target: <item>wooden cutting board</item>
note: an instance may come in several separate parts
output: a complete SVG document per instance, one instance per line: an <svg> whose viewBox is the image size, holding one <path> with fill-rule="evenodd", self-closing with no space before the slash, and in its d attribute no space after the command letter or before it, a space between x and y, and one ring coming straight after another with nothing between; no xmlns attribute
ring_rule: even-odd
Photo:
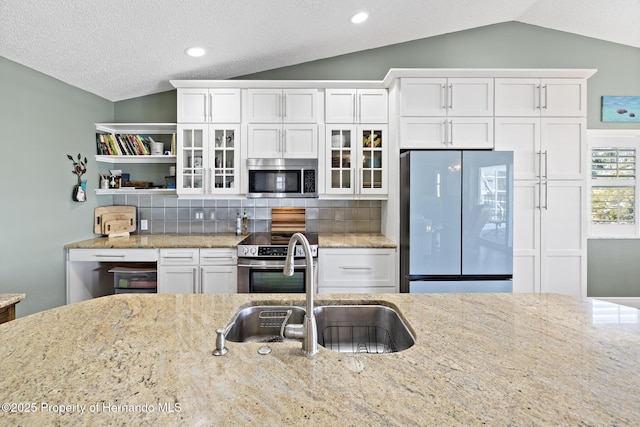
<svg viewBox="0 0 640 427"><path fill-rule="evenodd" d="M272 220L271 229L271 233L286 233L286 234L298 232L306 233L306 214L304 208L272 208L271 215Z"/></svg>
<svg viewBox="0 0 640 427"><path fill-rule="evenodd" d="M129 233L136 230L136 207L132 206L107 206L94 208L94 233L99 234L107 235L111 237L129 236Z"/></svg>

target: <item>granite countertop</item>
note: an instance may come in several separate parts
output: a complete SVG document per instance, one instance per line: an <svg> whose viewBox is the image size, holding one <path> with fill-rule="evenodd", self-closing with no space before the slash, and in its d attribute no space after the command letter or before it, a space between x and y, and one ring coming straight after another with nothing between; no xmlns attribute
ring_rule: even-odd
<svg viewBox="0 0 640 427"><path fill-rule="evenodd" d="M206 234L202 235L160 234L150 234L148 235L132 235L128 237L111 238L105 237L98 237L67 244L63 247L69 249L98 249L121 248L233 248L246 237L233 234ZM395 248L396 244L391 240L381 234L353 233L349 234L319 234L319 247L332 248L366 247L371 248Z"/></svg>
<svg viewBox="0 0 640 427"><path fill-rule="evenodd" d="M52 309L0 325L2 373L0 377L5 425L20 425L346 425L520 425L640 425L640 369L640 328L638 311L616 323L599 323L591 300L546 294L442 294L420 295L399 294L318 296L317 306L339 299L343 302L379 302L396 307L414 331L417 343L405 351L385 355L336 353L321 347L315 357L302 356L299 342L271 343L272 352L265 356L258 354L259 343L228 343L229 353L222 357L214 357L215 329L227 324L239 307L265 302L303 305L298 295L212 295L128 294L108 296Z"/></svg>
<svg viewBox="0 0 640 427"><path fill-rule="evenodd" d="M236 247L239 242L243 240L247 236L238 236L234 234L205 234L201 235L193 234L149 234L145 235L132 235L128 237L118 237L114 238L104 237L98 237L67 244L64 247L68 249L84 249L133 248L231 248Z"/></svg>
<svg viewBox="0 0 640 427"><path fill-rule="evenodd" d="M381 234L351 233L346 234L319 234L319 247L324 248L395 248L398 246L390 239Z"/></svg>
<svg viewBox="0 0 640 427"><path fill-rule="evenodd" d="M26 298L26 294L4 294L0 293L0 309L19 303L22 300Z"/></svg>

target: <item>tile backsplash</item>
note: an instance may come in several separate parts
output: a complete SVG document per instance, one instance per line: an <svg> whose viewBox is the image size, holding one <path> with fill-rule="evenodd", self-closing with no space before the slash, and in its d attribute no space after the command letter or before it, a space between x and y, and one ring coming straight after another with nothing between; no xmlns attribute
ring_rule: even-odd
<svg viewBox="0 0 640 427"><path fill-rule="evenodd" d="M308 232L333 233L381 233L381 210L382 202L378 200L330 200L308 199L269 199L189 200L179 199L175 196L159 195L114 195L113 205L137 206L137 234L192 234L215 233L235 233L235 223L236 215L246 213L249 219L249 232L265 232L271 229L271 207L304 207L306 211L306 227ZM141 230L140 224L141 220L148 220L148 230Z"/></svg>

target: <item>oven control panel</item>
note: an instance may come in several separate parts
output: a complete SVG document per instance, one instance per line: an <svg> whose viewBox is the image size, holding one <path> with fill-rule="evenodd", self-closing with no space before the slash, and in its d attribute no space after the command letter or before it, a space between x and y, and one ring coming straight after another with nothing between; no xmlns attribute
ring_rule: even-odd
<svg viewBox="0 0 640 427"><path fill-rule="evenodd" d="M277 258L284 258L287 256L288 248L287 246L279 246L273 245L269 246L251 245L238 246L238 257L254 257ZM295 257L304 257L304 248L300 245L295 245ZM317 255L317 245L311 245L311 256L315 258Z"/></svg>
<svg viewBox="0 0 640 427"><path fill-rule="evenodd" d="M277 256L286 257L288 251L288 247L268 246L259 246L258 249L258 256ZM296 246L296 257L300 251L297 249L303 249Z"/></svg>

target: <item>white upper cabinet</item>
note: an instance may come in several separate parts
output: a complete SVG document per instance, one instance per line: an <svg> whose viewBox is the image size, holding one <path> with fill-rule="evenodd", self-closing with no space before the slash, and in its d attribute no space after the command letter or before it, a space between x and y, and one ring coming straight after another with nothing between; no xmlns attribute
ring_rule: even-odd
<svg viewBox="0 0 640 427"><path fill-rule="evenodd" d="M241 96L240 89L232 88L203 89L199 88L180 88L177 94L178 99L177 106L177 119L179 123L240 123L241 119Z"/></svg>
<svg viewBox="0 0 640 427"><path fill-rule="evenodd" d="M252 123L317 123L318 119L318 102L317 89L248 89L248 117L247 122Z"/></svg>
<svg viewBox="0 0 640 427"><path fill-rule="evenodd" d="M458 149L493 148L493 78L402 78L400 85L400 148L413 149L427 148Z"/></svg>
<svg viewBox="0 0 640 427"><path fill-rule="evenodd" d="M326 182L325 193L330 194L386 196L388 192L387 176L388 154L388 125L373 124L363 125L329 124L326 129Z"/></svg>
<svg viewBox="0 0 640 427"><path fill-rule="evenodd" d="M318 126L314 124L293 124L283 125L266 123L264 124L248 124L248 137L247 158L318 158Z"/></svg>
<svg viewBox="0 0 640 427"><path fill-rule="evenodd" d="M179 196L190 195L208 195L239 194L240 155L239 148L240 124L179 124L178 128L177 151L177 192Z"/></svg>
<svg viewBox="0 0 640 427"><path fill-rule="evenodd" d="M403 117L400 121L400 131L401 137L400 148L413 149L429 148L448 149L473 149L494 148L493 118L481 117L454 117L450 118L436 117Z"/></svg>
<svg viewBox="0 0 640 427"><path fill-rule="evenodd" d="M318 154L318 102L317 89L248 89L248 119L247 158L317 158Z"/></svg>
<svg viewBox="0 0 640 427"><path fill-rule="evenodd" d="M567 117L586 117L586 81L582 79L574 79L566 78L556 79L496 78L495 83L495 116L544 116Z"/></svg>
<svg viewBox="0 0 640 427"><path fill-rule="evenodd" d="M400 86L401 99L400 106L400 116L405 117L436 116L466 116L473 117L477 116L484 117L493 116L493 78L402 78Z"/></svg>
<svg viewBox="0 0 640 427"><path fill-rule="evenodd" d="M388 93L386 89L327 89L325 92L325 123L388 123Z"/></svg>

